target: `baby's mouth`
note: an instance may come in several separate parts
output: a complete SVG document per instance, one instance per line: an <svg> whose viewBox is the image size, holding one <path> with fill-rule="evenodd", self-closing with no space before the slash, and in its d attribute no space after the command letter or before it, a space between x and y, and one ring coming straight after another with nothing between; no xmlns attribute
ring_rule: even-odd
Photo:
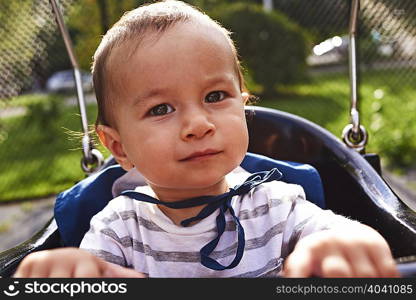
<svg viewBox="0 0 416 300"><path fill-rule="evenodd" d="M211 149L206 149L208 150L201 151L197 151L191 154L184 158L179 160L179 161L183 162L188 161L195 161L207 159L221 153L222 151L215 150Z"/></svg>

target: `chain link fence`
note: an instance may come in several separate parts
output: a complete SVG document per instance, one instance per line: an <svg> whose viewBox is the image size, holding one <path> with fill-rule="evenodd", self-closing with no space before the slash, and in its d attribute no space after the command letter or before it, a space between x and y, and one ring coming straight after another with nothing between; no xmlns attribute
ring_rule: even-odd
<svg viewBox="0 0 416 300"><path fill-rule="evenodd" d="M7 100L26 92L30 92L41 88L41 84L50 73L53 63L49 59L53 50L51 46L60 38L56 26L52 13L50 5L48 1L12 1L2 0L0 3L0 22L0 37L1 41L0 48L0 68L2 71L0 75L0 98L3 104ZM68 9L74 1L72 0L65 0L60 2L63 13L67 14ZM65 53L61 53L60 60L67 61Z"/></svg>
<svg viewBox="0 0 416 300"><path fill-rule="evenodd" d="M84 177L79 164L82 154L79 140L67 132L76 132L81 130L74 93L52 90L49 78L58 71L67 70L71 67L48 0L0 0L0 201L42 197L62 191ZM398 166L408 168L415 161L416 139L416 98L414 69L416 60L416 0L361 0L358 45L360 96L362 122L370 132L370 143L375 142L374 150L389 157ZM311 92L306 92L307 104L301 109L283 92L277 92L272 106L299 114L329 129L339 136L341 126L348 122L349 93L348 76L348 33L350 0L274 0L272 9L282 13L306 30L310 39L307 62L309 78L287 88L299 96L305 88ZM104 29L109 26L121 15L122 11L134 8L144 1L60 0L59 4L64 15L83 69L88 71L92 53ZM321 119L318 112L310 114L315 99L331 109L332 119L339 115L337 123ZM227 1L205 0L188 2L208 8ZM88 110L90 124L94 121L95 107L90 103ZM394 122L406 123L409 130L400 131ZM319 96L320 90L314 92L313 87L323 85L325 94ZM395 111L395 107L404 107L399 115L385 111ZM87 88L87 98L94 102L94 95ZM262 5L262 1L243 1ZM86 73L84 81L91 80ZM273 103L267 99L263 105Z"/></svg>

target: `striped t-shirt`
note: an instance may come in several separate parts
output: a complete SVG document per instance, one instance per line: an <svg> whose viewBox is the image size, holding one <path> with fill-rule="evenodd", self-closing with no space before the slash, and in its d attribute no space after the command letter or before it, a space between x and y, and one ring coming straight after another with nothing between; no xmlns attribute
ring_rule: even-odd
<svg viewBox="0 0 416 300"><path fill-rule="evenodd" d="M110 201L104 209L92 218L90 229L83 238L80 247L109 262L134 269L151 277L245 277L276 276L281 271L283 259L291 252L299 239L311 233L339 226L345 226L353 222L328 210L323 210L306 200L303 190L300 186L279 181L273 181L259 185L247 194L233 197L232 204L234 211L245 231L245 245L243 257L237 267L220 271L211 270L200 263L200 249L216 236L216 212L198 222L187 227L176 225L154 204L137 201L125 196L120 196ZM237 247L237 237L236 228L231 216L227 211L226 216L226 229L211 257L226 266L233 260ZM250 174L240 168L235 172L228 174L226 178L230 186L241 184ZM136 187L136 191L155 197L148 186Z"/></svg>

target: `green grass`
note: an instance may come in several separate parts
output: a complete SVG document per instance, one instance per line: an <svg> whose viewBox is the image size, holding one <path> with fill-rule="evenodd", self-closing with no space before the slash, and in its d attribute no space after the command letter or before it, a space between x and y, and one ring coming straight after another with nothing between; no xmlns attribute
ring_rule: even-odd
<svg viewBox="0 0 416 300"><path fill-rule="evenodd" d="M59 106L58 112L54 110L39 113L41 109L37 106L24 116L14 117L0 120L3 132L7 132L7 136L0 145L0 201L7 201L41 197L58 193L85 177L79 164L82 154L79 138L67 133L68 130L76 132L81 132L80 118L77 107L67 107L63 105L63 98L52 96L47 98L43 97L45 101L55 101ZM90 122L94 120L96 110L95 105L90 105L87 109Z"/></svg>
<svg viewBox="0 0 416 300"><path fill-rule="evenodd" d="M50 97L55 98L62 99L62 97L58 95L52 95L48 96L43 94L34 93L36 94L29 94L22 96L11 98L10 100L0 102L4 105L8 107L27 106L31 105L45 102L45 98L49 98Z"/></svg>
<svg viewBox="0 0 416 300"><path fill-rule="evenodd" d="M24 105L28 107L28 114L24 116L4 118L0 120L0 201L11 201L45 196L61 192L85 177L80 167L80 160L82 156L79 139L67 133L67 130L81 132L79 113L77 107L68 107L63 104L63 98L55 95L49 96L29 95L13 99L12 105ZM360 92L360 110L363 124L369 133L369 143L366 151L379 153L384 164L403 172L408 168L415 167L416 156L416 75L411 72L406 73L406 81L398 81L397 71L379 71L362 74ZM280 96L274 99L261 99L257 105L275 108L299 115L320 125L339 137L344 127L349 121L349 108L350 104L348 74L329 74L312 77L309 82L280 89ZM89 123L95 120L96 109L95 105L89 105L87 109ZM100 149L106 156L109 154Z"/></svg>

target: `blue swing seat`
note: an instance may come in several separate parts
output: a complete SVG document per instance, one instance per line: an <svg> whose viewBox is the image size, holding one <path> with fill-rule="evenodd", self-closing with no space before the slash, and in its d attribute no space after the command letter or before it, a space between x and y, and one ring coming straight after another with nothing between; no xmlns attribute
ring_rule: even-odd
<svg viewBox="0 0 416 300"><path fill-rule="evenodd" d="M58 195L55 204L54 213L59 232L64 246L69 246L78 247L84 235L89 228L90 219L97 213L104 208L113 197L112 192L112 188L114 181L126 173L119 165L112 165L93 175L81 181L74 186ZM304 189L308 200L323 208L325 207L324 194L321 179L316 169L310 165L292 162L274 160L262 155L248 153L241 164L242 168L251 173L278 168L283 175L282 180L288 183L293 183L301 185Z"/></svg>

